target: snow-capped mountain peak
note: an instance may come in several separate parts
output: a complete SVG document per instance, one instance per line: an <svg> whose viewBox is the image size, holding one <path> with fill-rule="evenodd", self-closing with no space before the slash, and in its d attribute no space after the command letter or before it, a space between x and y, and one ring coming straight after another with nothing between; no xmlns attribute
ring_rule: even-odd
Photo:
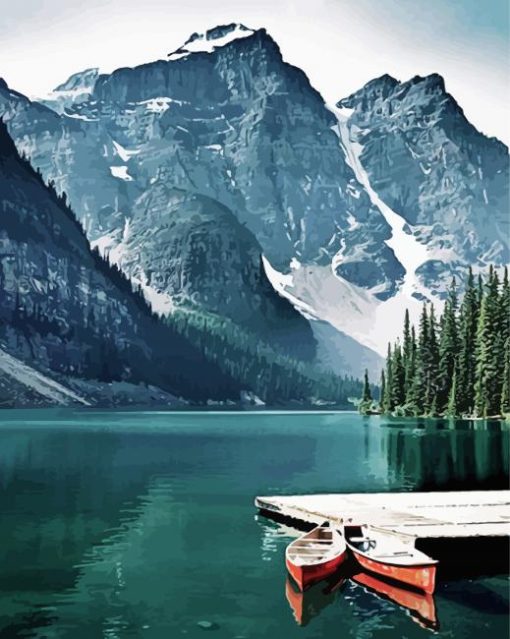
<svg viewBox="0 0 510 639"><path fill-rule="evenodd" d="M66 113L67 109L88 99L92 93L99 75L99 68L89 68L71 75L67 80L56 87L46 95L32 98L38 100L58 113Z"/></svg>
<svg viewBox="0 0 510 639"><path fill-rule="evenodd" d="M256 32L242 24L236 23L230 23L232 24L220 26L210 29L203 33L196 33L192 34L182 47L169 54L168 60L176 60L185 57L192 53L210 53L216 49L224 46L236 40L242 39L252 35Z"/></svg>
<svg viewBox="0 0 510 639"><path fill-rule="evenodd" d="M97 68L88 68L82 71L73 74L63 83L54 88L52 92L59 92L77 90L92 90L92 89L99 74L99 69Z"/></svg>

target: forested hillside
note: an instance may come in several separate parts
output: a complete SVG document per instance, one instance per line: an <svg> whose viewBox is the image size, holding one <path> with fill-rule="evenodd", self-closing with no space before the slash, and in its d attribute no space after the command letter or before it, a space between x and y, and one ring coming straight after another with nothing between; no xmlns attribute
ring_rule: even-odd
<svg viewBox="0 0 510 639"><path fill-rule="evenodd" d="M210 313L180 310L172 314L167 321L178 333L184 336L197 346L207 359L219 367L223 373L235 379L242 379L245 387L250 389L267 403L276 404L293 400L304 400L316 403L325 402L345 407L349 405L348 399L359 395L361 388L360 381L351 377L339 377L330 372L324 372L311 364L291 357L269 342L262 341L256 334L241 328L232 321L224 317Z"/></svg>

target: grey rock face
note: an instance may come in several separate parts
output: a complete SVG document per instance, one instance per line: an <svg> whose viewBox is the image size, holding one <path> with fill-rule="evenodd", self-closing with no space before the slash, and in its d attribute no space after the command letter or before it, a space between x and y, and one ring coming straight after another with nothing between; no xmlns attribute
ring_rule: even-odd
<svg viewBox="0 0 510 639"><path fill-rule="evenodd" d="M99 70L96 68L91 68L74 74L69 77L67 81L57 86L49 95L39 99L38 101L59 113L65 114L70 107L83 101L87 100L92 90L99 75Z"/></svg>
<svg viewBox="0 0 510 639"><path fill-rule="evenodd" d="M314 352L314 341L308 324L292 307L273 290L265 275L261 261L262 250L255 237L228 208L210 197L168 186L165 180L156 180L133 204L133 217L126 221L121 243L114 245L118 265L140 283L156 291L168 294L175 305L197 307L235 319L239 324L280 344L296 354L310 358Z"/></svg>
<svg viewBox="0 0 510 639"><path fill-rule="evenodd" d="M336 131L337 120L301 71L283 61L277 45L265 32L233 24L192 35L185 44L166 59L101 75L90 69L75 75L54 91L50 109L0 85L0 110L17 144L48 179L54 180L58 191L66 192L89 237L131 276L178 305L215 311L264 334L268 326L291 334L299 323L288 305L272 295L259 265L261 252L278 271L288 272L291 259L309 267L332 267L334 273L384 302L395 295L404 280L404 268L387 244L392 234L388 223L350 167ZM508 150L498 140L486 138L471 126L437 74L401 83L387 75L373 81L338 104L353 111L348 122L350 139L363 147L359 158L373 188L383 201L407 221L406 230L429 248L427 258L416 271L426 290L413 295L443 294L452 274L463 273L467 264L503 263L509 260L506 200L508 191ZM302 324L299 332L310 345L310 333Z"/></svg>
<svg viewBox="0 0 510 639"><path fill-rule="evenodd" d="M359 91L339 102L338 106L353 110L349 123L351 138L363 146L360 158L374 189L386 204L408 221L412 233L429 248L430 262L422 265L418 272L426 286L440 293L451 276L469 264L482 266L490 262L502 264L510 260L509 243L510 220L508 214L509 157L507 147L496 139L484 136L469 123L460 107L446 91L443 78L437 74L425 77L416 77L406 82L399 82L387 75L370 82Z"/></svg>
<svg viewBox="0 0 510 639"><path fill-rule="evenodd" d="M19 146L27 152L47 177L55 180L59 188L66 191L93 241L115 230L120 233L125 217L132 217L134 204L158 180L172 187L210 197L230 209L241 224L249 229L274 267L286 270L292 257L304 262L329 263L341 249L345 266L337 271L361 286L377 286L381 296L393 293L402 269L385 243L390 229L355 180L334 132L335 118L301 71L283 62L277 44L262 30L254 32L232 24L207 33L205 40L196 35L168 59L99 76L88 99L68 106L63 117L41 126L28 122L22 111L37 109L36 105L12 105L12 98L7 99L9 126ZM241 36L209 53L199 51L204 42L209 47L238 30ZM368 253L378 267L369 271L360 263ZM48 140L45 150L38 151L41 140Z"/></svg>

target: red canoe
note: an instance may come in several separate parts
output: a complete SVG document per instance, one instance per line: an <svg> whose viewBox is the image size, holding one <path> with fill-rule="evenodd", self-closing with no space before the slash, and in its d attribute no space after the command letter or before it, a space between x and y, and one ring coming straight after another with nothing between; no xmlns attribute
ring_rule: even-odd
<svg viewBox="0 0 510 639"><path fill-rule="evenodd" d="M329 577L336 572L347 557L347 550L344 537L339 531L326 525L322 525L292 542L286 549L286 566L288 571L301 591L303 591L311 585Z"/></svg>
<svg viewBox="0 0 510 639"><path fill-rule="evenodd" d="M406 539L402 536L364 526L345 526L346 543L359 565L367 571L378 574L388 579L405 584L414 588L430 594L434 593L437 562L415 548L413 538Z"/></svg>

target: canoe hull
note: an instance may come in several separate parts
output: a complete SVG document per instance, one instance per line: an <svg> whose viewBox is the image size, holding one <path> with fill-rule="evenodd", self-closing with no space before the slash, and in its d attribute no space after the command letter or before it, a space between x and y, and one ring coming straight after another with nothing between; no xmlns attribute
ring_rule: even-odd
<svg viewBox="0 0 510 639"><path fill-rule="evenodd" d="M315 564L295 565L287 556L286 561L286 566L289 573L300 590L303 591L314 584L328 578L337 571L347 558L347 552L345 549L342 553L324 562Z"/></svg>
<svg viewBox="0 0 510 639"><path fill-rule="evenodd" d="M380 575L390 580L402 583L422 591L428 594L432 594L435 590L436 568L436 564L421 564L404 566L386 563L370 558L359 552L352 545L348 545L351 551L359 565L367 571Z"/></svg>

